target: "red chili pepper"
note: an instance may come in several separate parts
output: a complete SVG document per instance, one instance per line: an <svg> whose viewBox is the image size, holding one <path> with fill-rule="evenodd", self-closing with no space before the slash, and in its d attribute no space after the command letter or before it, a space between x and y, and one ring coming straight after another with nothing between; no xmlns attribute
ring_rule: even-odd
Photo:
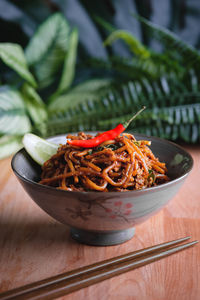
<svg viewBox="0 0 200 300"><path fill-rule="evenodd" d="M99 135L98 136L88 140L70 140L69 139L68 144L77 146L85 148L91 148L95 147L108 140L113 139L123 132L129 125L146 107L145 106L140 110L128 121L122 124L117 125L115 128L105 132Z"/></svg>

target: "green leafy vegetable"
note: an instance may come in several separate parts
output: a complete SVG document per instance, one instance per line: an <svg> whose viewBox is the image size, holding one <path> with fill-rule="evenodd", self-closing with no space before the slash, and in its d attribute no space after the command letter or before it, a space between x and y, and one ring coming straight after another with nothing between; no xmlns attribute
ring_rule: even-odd
<svg viewBox="0 0 200 300"><path fill-rule="evenodd" d="M114 151L115 150L116 150L120 147L118 145L114 144L108 144L110 145L106 145L105 148L108 148Z"/></svg>
<svg viewBox="0 0 200 300"><path fill-rule="evenodd" d="M109 145L101 146L97 147L96 149L94 148L93 152L96 152L104 150L105 148L113 150L113 151L118 149L119 147L119 145L113 144L107 144Z"/></svg>
<svg viewBox="0 0 200 300"><path fill-rule="evenodd" d="M141 144L141 142L139 141L133 141L134 144L138 146L142 145Z"/></svg>
<svg viewBox="0 0 200 300"><path fill-rule="evenodd" d="M91 155L93 152L93 150L89 150L88 153L88 155Z"/></svg>
<svg viewBox="0 0 200 300"><path fill-rule="evenodd" d="M152 177L153 182L155 182L156 177L153 170L149 169L148 172L149 172L148 179L149 181Z"/></svg>

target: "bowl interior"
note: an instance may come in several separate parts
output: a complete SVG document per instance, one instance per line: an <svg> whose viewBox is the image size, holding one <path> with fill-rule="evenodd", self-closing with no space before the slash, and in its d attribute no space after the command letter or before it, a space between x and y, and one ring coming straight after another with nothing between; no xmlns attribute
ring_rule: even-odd
<svg viewBox="0 0 200 300"><path fill-rule="evenodd" d="M139 134L135 134L136 139L139 140L145 139L146 140L150 140L152 143L150 147L155 156L158 157L161 162L165 162L167 166L168 170L168 175L172 181L173 180L183 176L189 172L192 168L193 164L193 160L190 154L179 146L166 140L161 139L156 137L148 137L144 135ZM28 180L36 182L40 180L41 171L41 167L31 159L31 157L26 153L25 149L21 149L13 158L12 163L13 170L21 177ZM48 140L58 144L62 143L66 143L66 135L59 135L61 136L52 137L48 139Z"/></svg>

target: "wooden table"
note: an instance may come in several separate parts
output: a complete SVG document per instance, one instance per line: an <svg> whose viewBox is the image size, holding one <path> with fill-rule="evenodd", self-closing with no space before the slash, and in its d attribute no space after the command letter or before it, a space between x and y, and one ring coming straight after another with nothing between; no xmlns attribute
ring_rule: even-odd
<svg viewBox="0 0 200 300"><path fill-rule="evenodd" d="M10 167L10 158L0 161L0 288L1 292L51 276L85 265L141 248L147 247L151 245L189 235L194 239L200 239L200 146L184 146L192 155L195 162L193 170L176 197L158 214L136 228L136 233L133 239L121 245L106 247L96 247L79 244L71 239L69 233L69 228L57 222L40 209L30 198L19 184ZM200 299L200 244L194 247L159 261L92 286L73 293L59 299L100 300L125 300L140 299L157 300L161 299L186 300L195 300Z"/></svg>

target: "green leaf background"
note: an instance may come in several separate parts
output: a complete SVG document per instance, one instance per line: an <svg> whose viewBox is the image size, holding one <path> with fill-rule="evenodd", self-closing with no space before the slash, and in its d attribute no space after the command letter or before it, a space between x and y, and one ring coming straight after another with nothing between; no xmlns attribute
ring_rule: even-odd
<svg viewBox="0 0 200 300"><path fill-rule="evenodd" d="M25 105L21 96L19 92L18 91L11 88L8 88L7 90L0 92L0 135L22 135L30 131L31 131L31 124L29 119L26 113L26 110Z"/></svg>
<svg viewBox="0 0 200 300"><path fill-rule="evenodd" d="M7 43L0 43L0 57L3 62L15 71L25 80L30 83L33 87L37 87L36 81L35 80L31 73L29 72L26 60L24 54L23 50L20 45Z"/></svg>
<svg viewBox="0 0 200 300"><path fill-rule="evenodd" d="M30 41L26 49L25 53L28 64L32 69L39 84L39 88L43 88L51 84L54 79L54 77L62 66L62 64L69 46L69 26L65 18L61 14L57 13L52 16L52 17L47 19L39 28L34 35Z"/></svg>
<svg viewBox="0 0 200 300"><path fill-rule="evenodd" d="M128 129L131 133L138 132L158 136L178 142L199 143L200 139L200 55L198 49L200 45L200 32L198 24L198 4L190 4L185 2L180 5L179 1L167 1L155 5L154 1L125 1L103 1L94 3L88 0L72 2L66 0L42 1L22 1L16 2L4 0L0 4L0 22L2 30L2 43L0 43L0 58L2 65L0 72L0 133L0 158L13 153L21 147L21 139L24 133L33 132L43 137L80 130L106 130L127 119L144 105L148 107L131 125ZM172 13L166 16L165 11L170 8ZM185 4L185 9L183 14L182 9ZM18 27L13 29L13 23ZM161 20L160 15L165 16ZM190 31L190 35L185 34Z"/></svg>

